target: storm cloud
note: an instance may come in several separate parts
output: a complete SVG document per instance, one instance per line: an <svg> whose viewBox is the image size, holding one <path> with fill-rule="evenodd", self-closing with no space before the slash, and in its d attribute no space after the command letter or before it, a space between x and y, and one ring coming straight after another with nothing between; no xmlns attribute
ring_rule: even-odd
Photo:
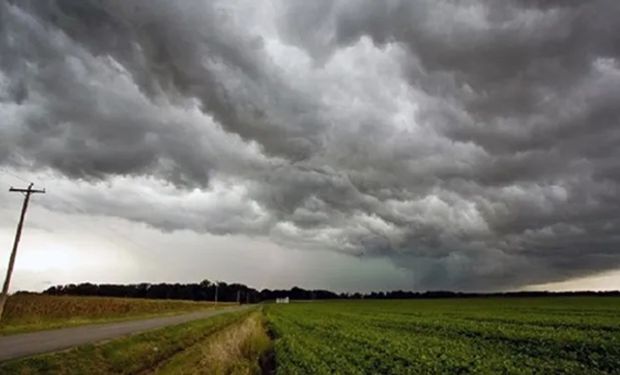
<svg viewBox="0 0 620 375"><path fill-rule="evenodd" d="M620 268L620 22L620 4L616 1L367 1L178 2L162 1L36 1L2 2L0 6L0 166L57 176L62 182L57 188L70 193L72 202L42 201L49 209L124 218L167 231L187 229L199 233L262 236L280 245L309 251L326 250L364 257L384 257L412 273L416 289L492 290L567 279Z"/></svg>

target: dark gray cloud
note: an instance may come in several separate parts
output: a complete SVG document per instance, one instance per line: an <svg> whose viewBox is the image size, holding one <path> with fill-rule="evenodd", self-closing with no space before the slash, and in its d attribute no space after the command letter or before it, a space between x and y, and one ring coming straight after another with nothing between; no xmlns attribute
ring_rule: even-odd
<svg viewBox="0 0 620 375"><path fill-rule="evenodd" d="M620 61L620 5L614 1L464 1L305 1L252 4L229 2L156 2L32 1L0 5L0 164L11 167L50 170L90 186L69 206L58 204L55 209L122 217L166 230L190 229L197 232L258 234L284 245L387 258L413 273L417 288L499 289L582 276L620 267L618 244L620 197ZM132 189L132 180L145 182L146 190Z"/></svg>

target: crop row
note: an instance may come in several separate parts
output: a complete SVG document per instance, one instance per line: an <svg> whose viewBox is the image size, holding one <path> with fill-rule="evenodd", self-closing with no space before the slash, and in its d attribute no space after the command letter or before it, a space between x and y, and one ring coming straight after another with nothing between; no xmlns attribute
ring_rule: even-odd
<svg viewBox="0 0 620 375"><path fill-rule="evenodd" d="M266 311L276 338L275 348L279 374L360 374L467 373L613 373L620 368L620 320L617 314L607 314L611 309L620 312L620 301L611 300L607 303L585 299L575 306L576 301L559 299L554 301L522 301L500 300L482 303L475 300L451 301L380 301L309 303L272 306Z"/></svg>

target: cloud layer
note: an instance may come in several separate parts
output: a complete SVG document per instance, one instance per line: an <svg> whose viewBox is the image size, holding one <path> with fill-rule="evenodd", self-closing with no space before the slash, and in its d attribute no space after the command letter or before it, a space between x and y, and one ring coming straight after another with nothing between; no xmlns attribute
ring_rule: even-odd
<svg viewBox="0 0 620 375"><path fill-rule="evenodd" d="M71 205L45 200L51 209L125 218L168 231L183 229L218 234L261 235L281 245L313 251L324 249L365 257L385 257L413 273L416 288L499 289L582 276L619 267L620 153L620 4L615 1L464 1L275 1L270 3L134 1L3 2L0 10L0 166L65 176L58 188L72 197Z"/></svg>

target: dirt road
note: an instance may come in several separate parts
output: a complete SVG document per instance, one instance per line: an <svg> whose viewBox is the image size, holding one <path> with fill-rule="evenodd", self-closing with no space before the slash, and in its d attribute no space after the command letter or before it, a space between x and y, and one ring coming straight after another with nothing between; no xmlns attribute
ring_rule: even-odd
<svg viewBox="0 0 620 375"><path fill-rule="evenodd" d="M67 328L4 336L0 336L0 361L49 352L61 350L80 345L114 338L187 322L211 317L230 312L244 310L253 307L250 305L245 306L237 306L191 313L181 315L113 323L81 326L72 328Z"/></svg>

